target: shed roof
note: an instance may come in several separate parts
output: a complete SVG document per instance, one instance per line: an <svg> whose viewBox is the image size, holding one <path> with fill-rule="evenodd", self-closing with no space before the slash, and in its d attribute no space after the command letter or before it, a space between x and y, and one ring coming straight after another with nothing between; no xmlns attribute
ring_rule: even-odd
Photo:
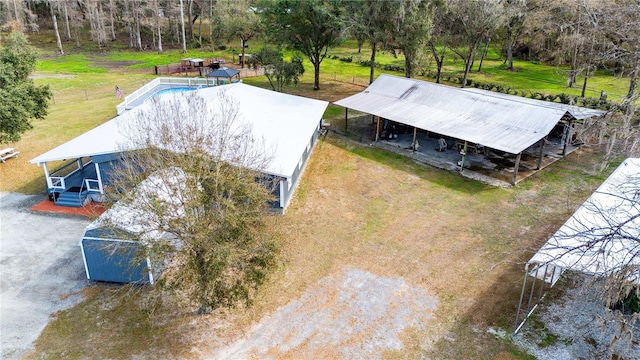
<svg viewBox="0 0 640 360"><path fill-rule="evenodd" d="M317 128L328 103L323 101L280 93L240 83L206 88L192 91L211 103L219 97L219 93L225 91L238 105L238 118L250 126L254 138L264 140L264 147L272 152L272 158L264 172L285 177L291 177L314 132ZM125 150L133 150L126 133L128 123L132 122L137 113L144 111L155 111L150 103L145 103L29 161L38 164L52 161L115 153ZM181 92L174 96L185 96Z"/></svg>
<svg viewBox="0 0 640 360"><path fill-rule="evenodd" d="M114 227L128 232L136 236L142 236L142 240L157 239L162 235L160 231L167 220L161 215L169 213L176 219L184 216L185 210L181 202L188 194L189 190L186 185L186 176L181 169L174 167L157 171L141 182L128 196L127 200L116 203L85 228L85 231L103 227ZM149 209L159 204L167 209L157 213Z"/></svg>
<svg viewBox="0 0 640 360"><path fill-rule="evenodd" d="M444 135L469 141L514 154L520 153L550 133L553 128L566 113L578 119L605 114L605 111L595 110L502 94L476 89L463 89L412 79L382 74L362 92L334 102L338 105Z"/></svg>
<svg viewBox="0 0 640 360"><path fill-rule="evenodd" d="M217 69L205 75L208 77L228 77L230 78L238 74L239 74L240 71L236 69L226 68L228 67L224 67Z"/></svg>
<svg viewBox="0 0 640 360"><path fill-rule="evenodd" d="M585 273L602 275L612 273L627 265L640 266L640 259L637 255L640 250L640 158L627 158L608 178L541 248L531 259L530 263L552 264L559 267ZM635 281L640 281L640 273L631 274Z"/></svg>

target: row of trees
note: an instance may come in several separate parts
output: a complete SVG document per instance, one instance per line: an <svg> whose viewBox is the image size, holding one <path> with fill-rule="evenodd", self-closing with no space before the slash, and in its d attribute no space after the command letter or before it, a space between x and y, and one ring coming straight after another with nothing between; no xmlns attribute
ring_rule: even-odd
<svg viewBox="0 0 640 360"><path fill-rule="evenodd" d="M74 42L79 46L83 28L88 28L92 40L100 48L108 47L109 42L127 37L130 47L140 50L151 48L163 52L163 38L187 51L187 47L220 46L226 41L238 41L242 52L250 40L260 36L271 43L300 51L314 65L315 87L319 88L320 66L329 49L347 38L356 38L360 48L367 42L371 48L371 81L377 50L403 55L405 76L410 77L427 62L435 61L438 83L445 57L458 57L464 65L463 87L476 62L480 71L490 42L499 42L502 46L507 70L512 70L514 56L569 66L567 86L572 88L582 76L584 89L595 70L604 68L630 79L627 99L633 99L640 65L640 5L637 0L618 0L607 2L575 0L423 0L382 1L370 0L247 0L227 1L205 0L80 0L76 1L6 0L0 3L0 20L4 25L27 31L38 31L42 26L53 29L60 54L64 53L64 42Z"/></svg>

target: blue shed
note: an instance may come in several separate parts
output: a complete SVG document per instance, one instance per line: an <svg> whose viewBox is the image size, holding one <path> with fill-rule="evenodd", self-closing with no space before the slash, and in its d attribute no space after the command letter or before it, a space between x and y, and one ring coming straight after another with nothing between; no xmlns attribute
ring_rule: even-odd
<svg viewBox="0 0 640 360"><path fill-rule="evenodd" d="M161 230L164 219L162 213L156 213L149 209L149 203L161 204L177 217L183 216L184 212L175 195L186 190L184 183L186 178L182 170L177 167L158 171L144 180L122 200L114 205L97 219L86 227L79 245L82 253L87 279L98 281L129 283L153 284L170 258L151 260L145 253L146 247L161 242L177 248L181 245L175 241L173 234Z"/></svg>
<svg viewBox="0 0 640 360"><path fill-rule="evenodd" d="M105 227L91 228L90 224L81 238L80 244L86 273L88 280L125 283L152 284L160 269L153 267L149 258L143 257L142 247L143 243L137 240L131 240L131 235Z"/></svg>

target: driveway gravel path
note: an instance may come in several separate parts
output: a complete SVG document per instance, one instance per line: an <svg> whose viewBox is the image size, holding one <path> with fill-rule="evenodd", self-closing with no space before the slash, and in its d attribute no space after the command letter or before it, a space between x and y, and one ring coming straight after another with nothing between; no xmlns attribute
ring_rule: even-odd
<svg viewBox="0 0 640 360"><path fill-rule="evenodd" d="M42 196L30 196L14 193L0 193L0 359L15 359L23 357L33 347L33 343L48 323L55 312L71 307L83 299L81 291L87 282L80 250L77 245L84 229L90 222L89 218L55 214L36 213L29 210L32 205L42 200Z"/></svg>

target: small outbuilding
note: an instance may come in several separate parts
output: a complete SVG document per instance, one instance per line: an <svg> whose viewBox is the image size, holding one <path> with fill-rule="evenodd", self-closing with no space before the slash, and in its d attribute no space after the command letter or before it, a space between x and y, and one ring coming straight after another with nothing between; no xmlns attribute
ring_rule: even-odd
<svg viewBox="0 0 640 360"><path fill-rule="evenodd" d="M233 69L225 67L221 67L210 72L206 74L207 80L207 86L209 79L215 79L215 85L220 85L226 83L231 83L235 82L240 81L239 75L240 71L236 69Z"/></svg>
<svg viewBox="0 0 640 360"><path fill-rule="evenodd" d="M147 284L153 284L169 259L153 260L147 255L145 250L155 244L163 243L173 246L179 246L170 233L159 231L160 226L166 219L159 218L157 214L148 210L147 204L162 202L163 206L169 206L175 210L170 212L179 218L184 212L177 200L177 192L184 191L184 173L178 169L165 169L155 173L140 183L124 202L116 203L86 228L79 244L84 262L87 279L94 281Z"/></svg>

